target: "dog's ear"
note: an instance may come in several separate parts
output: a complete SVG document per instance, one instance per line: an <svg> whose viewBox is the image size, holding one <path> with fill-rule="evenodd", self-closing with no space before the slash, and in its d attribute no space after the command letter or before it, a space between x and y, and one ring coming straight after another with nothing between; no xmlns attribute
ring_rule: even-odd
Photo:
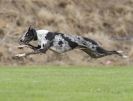
<svg viewBox="0 0 133 101"><path fill-rule="evenodd" d="M31 24L28 29L29 32L32 28L31 27Z"/></svg>

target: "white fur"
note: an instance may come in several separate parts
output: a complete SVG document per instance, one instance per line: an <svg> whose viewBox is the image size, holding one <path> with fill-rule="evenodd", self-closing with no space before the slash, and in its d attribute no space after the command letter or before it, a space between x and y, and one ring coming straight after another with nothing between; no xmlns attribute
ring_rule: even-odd
<svg viewBox="0 0 133 101"><path fill-rule="evenodd" d="M42 46L41 47L41 49L43 49L43 45L47 44L47 39L46 41L45 37L49 31L47 30L38 30L36 31L37 33L38 41L38 45Z"/></svg>

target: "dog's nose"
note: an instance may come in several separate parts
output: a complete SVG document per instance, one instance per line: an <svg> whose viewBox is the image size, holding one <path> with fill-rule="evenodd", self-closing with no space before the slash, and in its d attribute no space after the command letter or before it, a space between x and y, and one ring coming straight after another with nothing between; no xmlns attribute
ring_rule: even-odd
<svg viewBox="0 0 133 101"><path fill-rule="evenodd" d="M18 41L21 43L24 41L21 39Z"/></svg>
<svg viewBox="0 0 133 101"><path fill-rule="evenodd" d="M22 39L18 40L21 42L22 42Z"/></svg>
<svg viewBox="0 0 133 101"><path fill-rule="evenodd" d="M23 40L21 38L19 41L19 44L22 44L23 42Z"/></svg>

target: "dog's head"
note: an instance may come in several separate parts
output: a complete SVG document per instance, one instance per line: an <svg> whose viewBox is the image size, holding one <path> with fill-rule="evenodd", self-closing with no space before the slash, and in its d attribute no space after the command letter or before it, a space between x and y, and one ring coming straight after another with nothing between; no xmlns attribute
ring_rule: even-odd
<svg viewBox="0 0 133 101"><path fill-rule="evenodd" d="M30 41L37 40L37 34L35 29L34 28L30 28L32 27L30 26L27 32L22 35L22 37L20 37L19 42L21 44L28 44Z"/></svg>

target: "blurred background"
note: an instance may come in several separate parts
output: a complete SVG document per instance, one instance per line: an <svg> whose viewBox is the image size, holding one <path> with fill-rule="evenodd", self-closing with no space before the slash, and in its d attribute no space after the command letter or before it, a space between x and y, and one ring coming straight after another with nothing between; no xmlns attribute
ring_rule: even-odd
<svg viewBox="0 0 133 101"><path fill-rule="evenodd" d="M100 65L98 64L105 65L132 65L133 57L133 0L0 0L0 65L16 65L37 64L41 65L43 64L66 65ZM27 29L31 25L36 29L47 29L51 31L55 31L72 34L84 36L91 38L95 40L103 47L110 50L123 50L125 54L129 56L127 59L123 59L120 57L114 55L98 59L91 59L88 55L77 49L63 54L57 54L50 51L43 55L36 55L30 56L26 58L16 58L13 56L19 53L27 52L32 50L26 48L26 49L21 50L17 48L18 44L18 40L21 35L28 30Z"/></svg>

